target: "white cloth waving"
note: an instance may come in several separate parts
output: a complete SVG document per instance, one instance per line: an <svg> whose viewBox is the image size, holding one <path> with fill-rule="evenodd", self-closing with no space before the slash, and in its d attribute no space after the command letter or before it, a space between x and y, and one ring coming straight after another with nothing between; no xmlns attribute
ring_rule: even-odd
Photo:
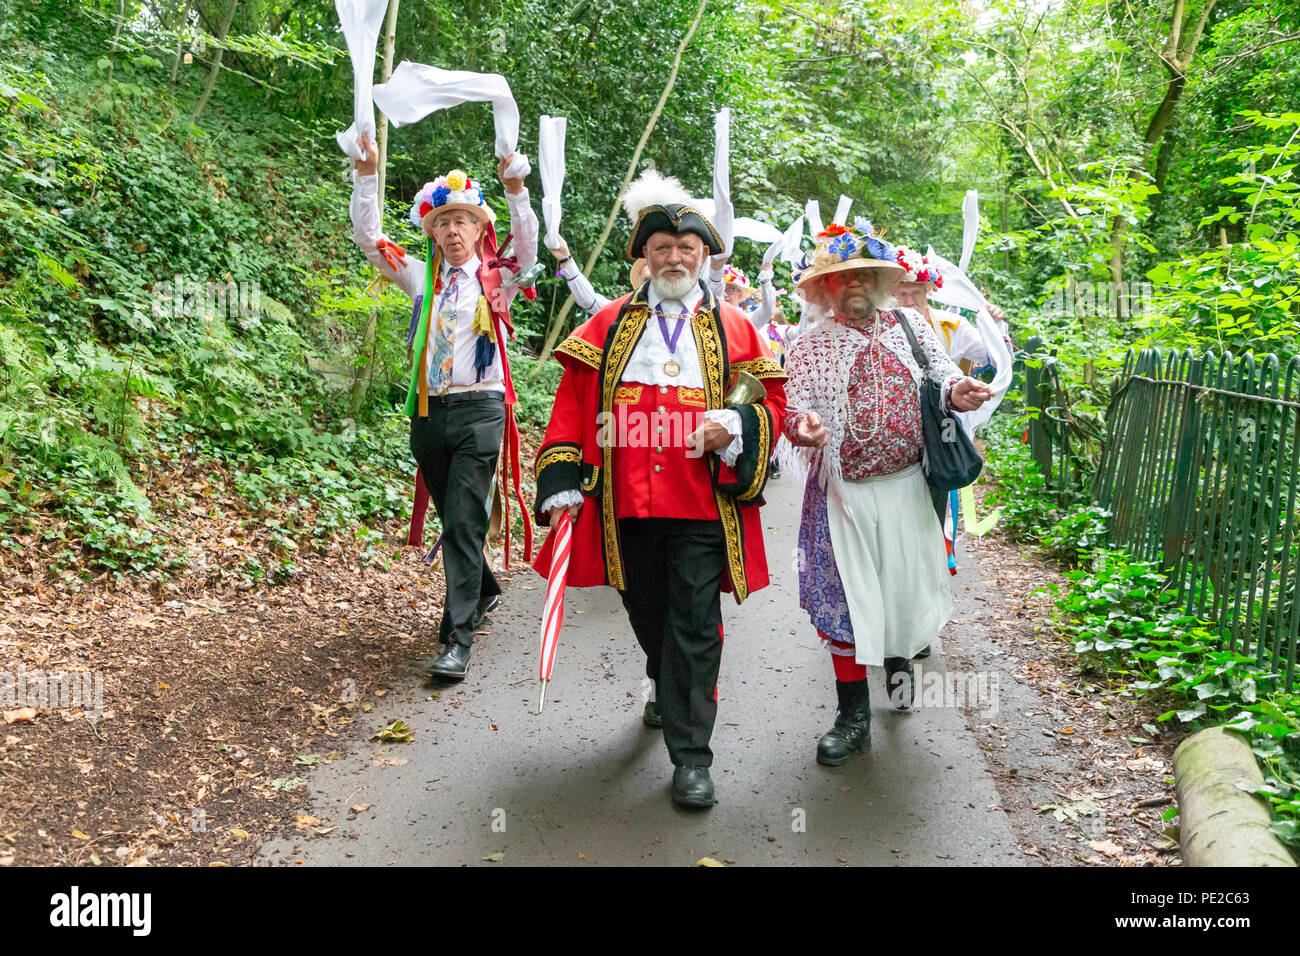
<svg viewBox="0 0 1300 956"><path fill-rule="evenodd" d="M372 102L372 87L377 42L389 0L334 0L353 68L354 78L354 122L347 130L336 133L336 140L343 151L358 162L366 158L356 143L363 133L369 133L372 141L375 137L376 127Z"/></svg>
<svg viewBox="0 0 1300 956"><path fill-rule="evenodd" d="M518 109L506 79L502 75L447 70L403 60L387 82L373 87L373 100L397 127L416 122L435 111L470 102L492 102L496 136L495 152L501 159L515 153L518 142L520 121ZM507 176L519 175L511 170L507 170Z"/></svg>

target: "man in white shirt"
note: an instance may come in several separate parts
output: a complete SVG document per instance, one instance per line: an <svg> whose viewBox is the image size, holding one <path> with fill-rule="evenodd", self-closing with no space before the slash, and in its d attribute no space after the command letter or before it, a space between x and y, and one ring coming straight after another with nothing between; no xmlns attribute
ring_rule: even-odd
<svg viewBox="0 0 1300 956"><path fill-rule="evenodd" d="M501 589L482 553L488 526L488 501L504 434L515 455L515 483L518 488L518 438L513 419L514 392L504 343L512 331L507 308L518 289L508 283L515 263L498 255L493 215L476 183L458 169L424 186L416 197L410 216L425 236L429 261L410 256L382 234L379 218L376 147L364 134L360 144L367 158L357 162L350 210L355 240L371 263L418 302L412 375L406 406L412 421L411 448L442 524L441 546L446 577L446 594L439 636L442 650L429 669L434 676L457 681L466 676L475 629L498 603ZM523 181L529 170L526 157L516 154L501 161L498 172L511 214L511 234L520 272L535 263L538 222ZM531 530L525 513L526 549L531 550Z"/></svg>

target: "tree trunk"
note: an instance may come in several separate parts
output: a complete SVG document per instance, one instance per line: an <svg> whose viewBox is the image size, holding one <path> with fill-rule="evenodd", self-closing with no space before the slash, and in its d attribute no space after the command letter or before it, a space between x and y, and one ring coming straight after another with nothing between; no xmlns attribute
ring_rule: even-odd
<svg viewBox="0 0 1300 956"><path fill-rule="evenodd" d="M1271 813L1262 799L1240 787L1255 788L1264 782L1254 754L1244 739L1232 732L1218 727L1199 732L1180 743L1173 756L1179 813L1179 828L1184 866L1294 867L1296 863L1286 848L1269 830Z"/></svg>
<svg viewBox="0 0 1300 956"><path fill-rule="evenodd" d="M368 316L363 332L362 345L354 372L354 379L350 402L351 417L357 419L374 377L374 367L377 361L377 333L378 309ZM378 184L377 197L381 230L385 203L386 177L386 161L389 119L380 111L376 121L376 141L378 153ZM386 83L391 76L395 41L395 30L400 0L389 0L383 36L384 48L381 70L381 83Z"/></svg>
<svg viewBox="0 0 1300 956"><path fill-rule="evenodd" d="M1152 157L1159 149L1185 88L1187 74L1209 18L1218 0L1206 0L1195 25L1190 24L1193 12L1185 9L1186 0L1176 0L1171 17L1170 31L1160 55L1161 62L1169 76L1164 95L1149 121L1143 140L1142 169L1130 171L1129 180L1135 183L1141 179L1141 173L1149 168ZM1112 250L1109 268L1115 306L1115 317L1121 321L1125 318L1125 297L1120 292L1124 279L1127 223L1123 216L1117 214L1112 220L1110 243Z"/></svg>
<svg viewBox="0 0 1300 956"><path fill-rule="evenodd" d="M170 79L170 85L174 88L178 78L179 67L183 57L183 39L178 35L176 42L175 56ZM179 33L188 20L190 5L187 1L180 5L180 16L173 19L172 27Z"/></svg>
<svg viewBox="0 0 1300 956"><path fill-rule="evenodd" d="M116 52L125 19L125 0L119 0L118 7L118 14L117 23L113 39L110 45L110 55ZM113 69L113 65L110 59L106 80L106 85L111 81Z"/></svg>
<svg viewBox="0 0 1300 956"><path fill-rule="evenodd" d="M618 217L621 198L626 191L635 175L642 153L675 84L682 57L700 22L709 0L702 0L687 32L679 44L672 63L667 83L646 125L635 149L620 189L615 198L604 228L592 250L586 263L584 273L590 274ZM559 314L549 328L534 373L539 372L552 352L574 303L571 293L566 299Z"/></svg>
<svg viewBox="0 0 1300 956"><path fill-rule="evenodd" d="M191 117L191 124L196 123L206 105L215 86L223 57L224 51L223 47L218 47L202 94ZM228 35L235 11L238 5L238 0L231 0L226 16L222 24L217 38L218 42L223 42Z"/></svg>

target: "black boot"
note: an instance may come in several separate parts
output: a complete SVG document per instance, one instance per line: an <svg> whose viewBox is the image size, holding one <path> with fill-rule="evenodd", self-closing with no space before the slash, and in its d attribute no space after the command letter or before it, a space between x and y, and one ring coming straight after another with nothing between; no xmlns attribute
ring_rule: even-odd
<svg viewBox="0 0 1300 956"><path fill-rule="evenodd" d="M911 660L899 657L890 657L884 659L887 694L891 703L900 710L908 710L915 701L915 679Z"/></svg>
<svg viewBox="0 0 1300 956"><path fill-rule="evenodd" d="M837 680L836 685L839 707L833 727L819 741L817 748L817 763L829 766L837 766L846 762L854 752L870 746L870 701L867 680L847 682Z"/></svg>

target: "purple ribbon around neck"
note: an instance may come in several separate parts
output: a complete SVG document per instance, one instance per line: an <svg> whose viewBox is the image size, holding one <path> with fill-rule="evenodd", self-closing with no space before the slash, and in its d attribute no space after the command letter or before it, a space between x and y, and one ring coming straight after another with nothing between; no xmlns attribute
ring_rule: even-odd
<svg viewBox="0 0 1300 956"><path fill-rule="evenodd" d="M675 354L676 345L679 339L685 323L685 318L681 318L677 319L677 326L674 332L670 335L667 328L667 324L661 306L656 306L656 313L662 336L671 354Z"/></svg>

